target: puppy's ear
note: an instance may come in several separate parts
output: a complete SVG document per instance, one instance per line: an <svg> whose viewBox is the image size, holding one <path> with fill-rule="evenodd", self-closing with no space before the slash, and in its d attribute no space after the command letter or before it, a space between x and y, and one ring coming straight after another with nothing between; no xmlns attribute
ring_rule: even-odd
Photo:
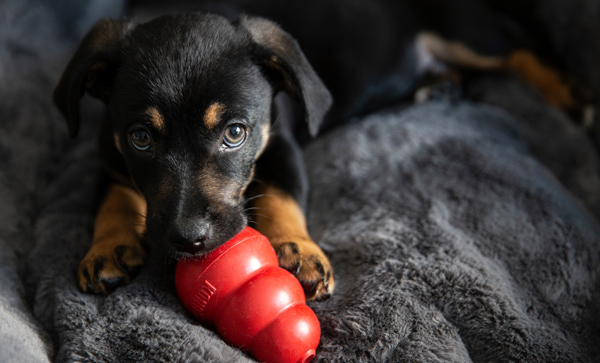
<svg viewBox="0 0 600 363"><path fill-rule="evenodd" d="M108 98L113 77L119 62L119 52L122 39L135 25L132 21L122 19L118 20L105 19L97 22L84 38L66 68L53 94L54 102L67 120L70 137L74 138L78 134L80 118L80 99L86 91L91 95L104 101Z"/></svg>
<svg viewBox="0 0 600 363"><path fill-rule="evenodd" d="M272 22L262 18L245 16L241 16L239 22L250 33L252 41L257 47L256 53L258 62L269 71L277 76L277 81L285 91L301 103L305 111L305 117L311 137L316 135L323 119L330 107L332 102L331 95L306 58L295 39Z"/></svg>

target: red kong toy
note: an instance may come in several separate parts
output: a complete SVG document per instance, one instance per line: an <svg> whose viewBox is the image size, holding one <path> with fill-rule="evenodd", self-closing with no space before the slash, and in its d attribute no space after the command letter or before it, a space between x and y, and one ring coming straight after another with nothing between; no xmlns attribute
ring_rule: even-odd
<svg viewBox="0 0 600 363"><path fill-rule="evenodd" d="M227 342L248 352L259 361L277 363L305 363L313 360L320 337L320 325L313 311L306 305L304 292L298 280L290 273L279 266L276 254L266 237L247 226L243 231L221 246L206 255L179 261L176 268L176 286L178 294L186 309L203 324L215 326L221 337Z"/></svg>

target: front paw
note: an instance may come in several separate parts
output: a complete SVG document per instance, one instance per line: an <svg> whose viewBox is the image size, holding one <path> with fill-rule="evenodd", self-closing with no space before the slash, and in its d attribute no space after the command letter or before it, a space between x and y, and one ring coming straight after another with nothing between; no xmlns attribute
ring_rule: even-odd
<svg viewBox="0 0 600 363"><path fill-rule="evenodd" d="M145 251L141 245L131 244L126 244L108 245L99 243L93 244L84 258L80 263L77 270L77 276L79 288L84 292L93 293L109 294L118 287L129 284L130 281L140 269L145 259Z"/></svg>
<svg viewBox="0 0 600 363"><path fill-rule="evenodd" d="M307 300L320 301L329 298L334 289L335 284L332 267L328 259L320 248L312 240L298 240L294 242L286 242L280 243L274 246L279 260L280 266L289 271L297 277L303 287Z"/></svg>

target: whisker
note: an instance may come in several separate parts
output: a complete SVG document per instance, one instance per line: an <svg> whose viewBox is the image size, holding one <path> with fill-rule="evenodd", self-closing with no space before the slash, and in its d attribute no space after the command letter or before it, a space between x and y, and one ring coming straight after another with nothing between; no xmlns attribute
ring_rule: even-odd
<svg viewBox="0 0 600 363"><path fill-rule="evenodd" d="M131 222L133 223L128 223L120 225L121 226L135 225L138 226L144 226L148 225L144 222Z"/></svg>
<svg viewBox="0 0 600 363"><path fill-rule="evenodd" d="M240 204L244 204L250 201L264 196L264 194L258 194L258 195L248 198L242 201Z"/></svg>
<svg viewBox="0 0 600 363"><path fill-rule="evenodd" d="M258 195L248 198L243 202L245 203L252 200L259 198L266 197L275 197L275 195L273 194L258 194Z"/></svg>
<svg viewBox="0 0 600 363"><path fill-rule="evenodd" d="M137 212L135 212L135 214L145 219L147 219L147 216L141 213Z"/></svg>
<svg viewBox="0 0 600 363"><path fill-rule="evenodd" d="M266 210L265 208L257 207L249 207L244 209L244 213L245 213L252 210Z"/></svg>
<svg viewBox="0 0 600 363"><path fill-rule="evenodd" d="M115 211L122 212L127 212L140 216L145 219L147 219L147 216L141 213L131 209L121 208L123 209L118 209Z"/></svg>
<svg viewBox="0 0 600 363"><path fill-rule="evenodd" d="M257 213L250 213L252 214L248 214L247 217L263 217L271 221L273 221L272 218L266 215Z"/></svg>
<svg viewBox="0 0 600 363"><path fill-rule="evenodd" d="M118 228L127 227L135 226L146 227L146 223L128 223L126 224L125 224L114 226L114 228Z"/></svg>
<svg viewBox="0 0 600 363"><path fill-rule="evenodd" d="M260 194L253 196L242 201L237 205L243 205L253 200L264 197L274 197L274 195L270 194Z"/></svg>

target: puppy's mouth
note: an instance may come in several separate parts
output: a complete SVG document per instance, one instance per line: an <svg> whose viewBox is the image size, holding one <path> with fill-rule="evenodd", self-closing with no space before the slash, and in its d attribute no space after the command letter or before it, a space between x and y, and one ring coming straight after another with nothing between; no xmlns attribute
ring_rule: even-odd
<svg viewBox="0 0 600 363"><path fill-rule="evenodd" d="M159 226L154 226L149 220L147 227L149 242L154 245L158 244L161 248L158 251L173 259L187 259L204 255L214 250L228 241L241 231L247 226L247 219L245 215L240 214L221 220L212 221L209 223L198 223L190 222L191 226L171 224L166 228Z"/></svg>
<svg viewBox="0 0 600 363"><path fill-rule="evenodd" d="M190 253L186 252L181 252L174 250L170 253L170 257L175 260L183 260L200 257L207 254L213 250L217 248L216 246L215 248L211 250L207 250L206 252L201 252L197 254Z"/></svg>

